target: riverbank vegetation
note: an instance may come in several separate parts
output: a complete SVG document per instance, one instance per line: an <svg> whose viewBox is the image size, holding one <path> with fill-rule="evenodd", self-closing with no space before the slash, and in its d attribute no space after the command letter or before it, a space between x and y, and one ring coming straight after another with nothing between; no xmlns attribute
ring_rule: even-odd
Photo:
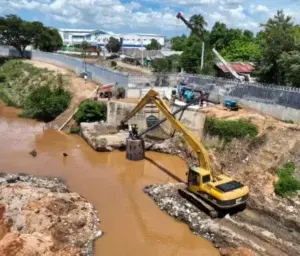
<svg viewBox="0 0 300 256"><path fill-rule="evenodd" d="M6 60L0 67L0 98L8 105L24 109L22 116L48 122L53 120L69 106L71 99L71 95L67 90L68 82L67 77L49 70L37 68L30 64L19 60Z"/></svg>
<svg viewBox="0 0 300 256"><path fill-rule="evenodd" d="M90 100L85 100L85 101L81 103L78 110L74 116L75 121L78 125L82 122L89 122L106 121L107 115L107 105L101 102Z"/></svg>
<svg viewBox="0 0 300 256"><path fill-rule="evenodd" d="M210 135L213 136L217 136L222 140L226 142L230 142L231 140L235 138L239 139L249 137L249 138L253 138L258 135L258 130L256 126L249 121L245 120L223 120L212 117L207 117L205 121L204 129L205 133Z"/></svg>
<svg viewBox="0 0 300 256"><path fill-rule="evenodd" d="M295 165L293 162L287 162L282 168L278 168L276 171L277 174L279 179L278 180L275 185L275 190L276 194L277 194L284 197L294 195L299 189L300 191L300 181L299 181L294 177Z"/></svg>

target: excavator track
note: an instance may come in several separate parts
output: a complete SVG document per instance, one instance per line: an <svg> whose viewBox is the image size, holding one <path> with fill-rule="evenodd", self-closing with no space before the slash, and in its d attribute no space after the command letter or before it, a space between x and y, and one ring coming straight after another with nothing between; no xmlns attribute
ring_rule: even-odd
<svg viewBox="0 0 300 256"><path fill-rule="evenodd" d="M196 196L196 195L184 188L180 189L178 189L178 192L181 196L189 201L198 208L206 213L213 219L218 217L219 215L218 211L213 207L199 197Z"/></svg>

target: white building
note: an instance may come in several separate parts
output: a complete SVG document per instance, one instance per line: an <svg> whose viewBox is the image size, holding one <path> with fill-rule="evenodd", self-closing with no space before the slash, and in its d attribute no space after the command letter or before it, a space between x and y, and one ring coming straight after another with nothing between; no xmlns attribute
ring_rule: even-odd
<svg viewBox="0 0 300 256"><path fill-rule="evenodd" d="M106 32L101 30L85 29L59 29L59 32L63 40L63 45L72 45L79 44L84 40L95 46L105 47L108 42L110 37L113 37L119 40L123 48L145 48L146 45L150 44L152 39L157 40L163 47L165 44L165 37L160 35L154 34L115 34L111 32Z"/></svg>
<svg viewBox="0 0 300 256"><path fill-rule="evenodd" d="M160 35L152 34L100 34L102 35L98 35L95 39L97 43L97 45L101 46L105 46L108 42L110 37L114 37L120 41L123 48L145 48L146 45L150 44L152 39L154 39L158 41L163 47L165 43L165 37Z"/></svg>
<svg viewBox="0 0 300 256"><path fill-rule="evenodd" d="M90 37L91 33L97 31L94 29L59 29L59 33L63 41L63 44L66 45L72 45L79 44L83 41L85 40L90 41L88 40ZM106 34L106 32L102 31L100 31L104 34Z"/></svg>

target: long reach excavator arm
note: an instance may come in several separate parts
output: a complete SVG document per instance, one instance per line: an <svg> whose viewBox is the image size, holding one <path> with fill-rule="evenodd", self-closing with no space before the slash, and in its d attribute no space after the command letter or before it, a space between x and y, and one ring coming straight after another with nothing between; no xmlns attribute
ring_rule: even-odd
<svg viewBox="0 0 300 256"><path fill-rule="evenodd" d="M169 106L159 97L159 93L155 90L151 89L124 120L122 120L122 124L124 124L145 106L146 104L151 103L155 104L156 106L165 117L172 125L175 130L181 133L186 141L195 152L198 158L198 166L190 166L188 173L188 185L187 189L180 189L179 191L181 195L192 201L196 201L196 204L200 204L207 209L212 217L216 217L217 213L213 207L208 204L210 204L219 209L227 209L246 204L248 197L249 191L248 187L224 175L220 175L216 177L213 177L213 171L208 152L198 139L179 121L175 118L174 114L170 112ZM136 139L140 139L138 136Z"/></svg>

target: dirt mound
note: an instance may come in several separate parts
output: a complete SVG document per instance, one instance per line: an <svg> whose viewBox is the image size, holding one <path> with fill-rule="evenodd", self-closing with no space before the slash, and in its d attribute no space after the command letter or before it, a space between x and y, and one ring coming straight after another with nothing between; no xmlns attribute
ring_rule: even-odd
<svg viewBox="0 0 300 256"><path fill-rule="evenodd" d="M69 192L67 188L62 181L54 178L37 178L29 175L1 174L0 183L1 202L0 207L0 255L7 256L31 256L38 255L55 256L88 255L92 255L93 245L93 240L102 233L98 229L98 224L99 220L95 211L91 204L77 194Z"/></svg>
<svg viewBox="0 0 300 256"><path fill-rule="evenodd" d="M255 256L255 255L250 249L244 248L224 248L220 249L220 252L221 256Z"/></svg>

